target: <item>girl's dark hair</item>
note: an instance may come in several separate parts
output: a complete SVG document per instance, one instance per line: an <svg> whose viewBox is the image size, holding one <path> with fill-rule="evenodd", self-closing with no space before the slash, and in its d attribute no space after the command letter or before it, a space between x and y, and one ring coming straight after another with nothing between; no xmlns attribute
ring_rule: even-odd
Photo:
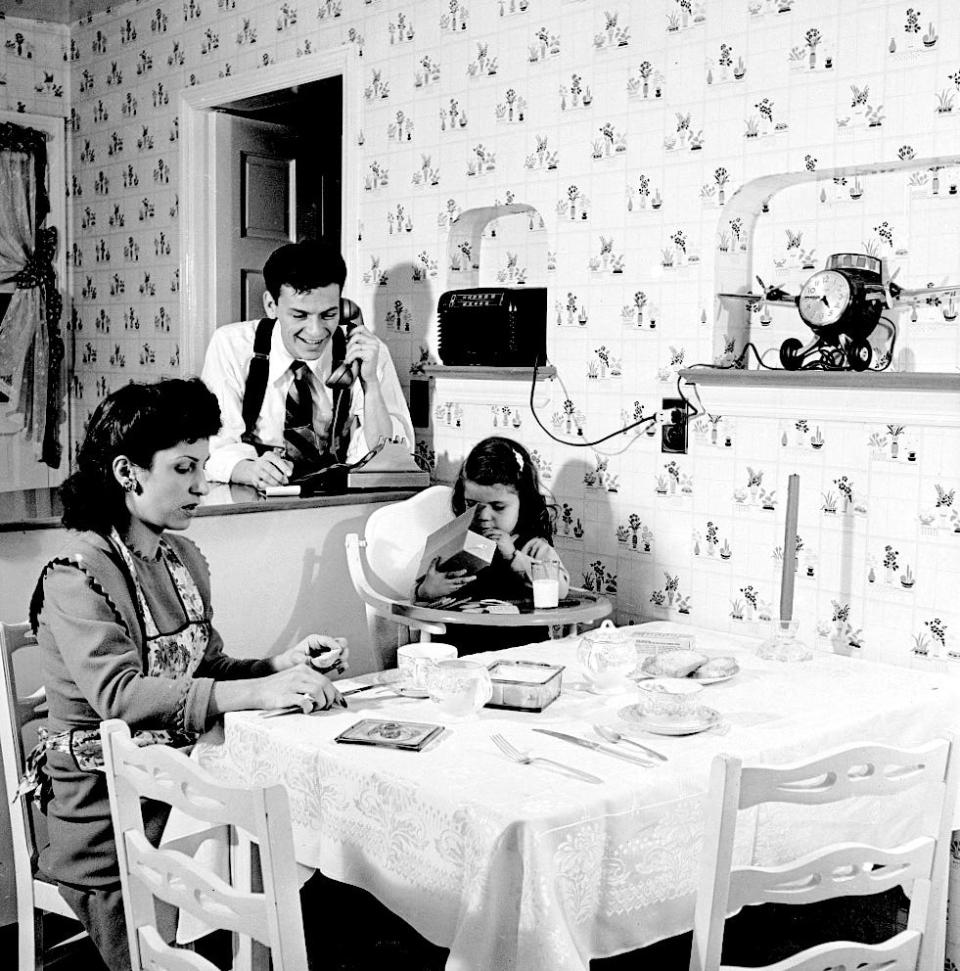
<svg viewBox="0 0 960 971"><path fill-rule="evenodd" d="M527 450L517 442L503 437L493 436L483 440L473 448L462 465L453 490L452 505L455 515L465 512L465 483L467 479L479 485L501 485L513 487L519 496L519 515L516 531L524 540L537 536L552 544L556 507L541 490L537 468Z"/></svg>
<svg viewBox="0 0 960 971"><path fill-rule="evenodd" d="M180 443L206 439L218 432L221 426L220 410L216 397L199 378L166 380L151 384L131 383L107 396L93 413L78 451L76 469L59 488L63 506L62 525L69 529L92 530L106 535L113 526L122 527L128 519L123 490L113 472L112 463L117 456L124 455L141 468L151 468L155 453Z"/></svg>

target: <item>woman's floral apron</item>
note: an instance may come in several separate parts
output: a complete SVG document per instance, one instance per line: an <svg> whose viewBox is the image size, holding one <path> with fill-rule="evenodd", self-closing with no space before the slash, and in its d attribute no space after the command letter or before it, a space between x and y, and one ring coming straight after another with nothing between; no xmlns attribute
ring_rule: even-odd
<svg viewBox="0 0 960 971"><path fill-rule="evenodd" d="M173 548L161 537L159 545L159 554L170 576L185 612L186 623L174 633L160 634L136 572L133 555L114 528L108 539L122 559L134 586L145 635L145 675L152 677L178 679L191 677L204 657L210 635L210 626L205 617L203 601L195 581ZM104 766L100 729L72 729L53 734L40 727L38 744L28 756L24 775L17 795L30 795L38 790L41 808L45 807L50 795L49 781L43 769L49 750L70 754L80 771L102 771ZM193 744L198 735L164 729L154 730L140 729L131 734L136 745L162 744L181 747Z"/></svg>

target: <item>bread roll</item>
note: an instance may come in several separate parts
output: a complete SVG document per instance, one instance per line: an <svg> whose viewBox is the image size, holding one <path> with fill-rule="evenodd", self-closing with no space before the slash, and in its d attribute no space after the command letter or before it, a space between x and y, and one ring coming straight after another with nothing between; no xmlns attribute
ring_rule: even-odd
<svg viewBox="0 0 960 971"><path fill-rule="evenodd" d="M713 658L707 661L695 670L691 676L697 679L721 678L733 676L740 669L737 661L731 657L722 656Z"/></svg>
<svg viewBox="0 0 960 971"><path fill-rule="evenodd" d="M641 669L645 672L660 677L685 677L697 669L707 661L707 657L697 652L686 650L670 650L648 658L644 662Z"/></svg>

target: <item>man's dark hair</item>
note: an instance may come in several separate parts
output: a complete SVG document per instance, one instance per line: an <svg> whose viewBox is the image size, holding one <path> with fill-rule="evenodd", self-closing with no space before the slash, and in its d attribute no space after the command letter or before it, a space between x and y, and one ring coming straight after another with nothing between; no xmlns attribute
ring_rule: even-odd
<svg viewBox="0 0 960 971"><path fill-rule="evenodd" d="M151 469L155 453L181 443L206 439L220 431L221 419L217 398L199 378L166 380L150 384L131 383L112 393L100 403L92 415L77 454L77 467L59 489L63 506L62 523L68 529L91 530L106 535L113 526L120 528L126 525L128 517L123 491L113 472L113 460L123 454L141 468Z"/></svg>
<svg viewBox="0 0 960 971"><path fill-rule="evenodd" d="M299 294L336 283L342 291L346 277L346 265L338 249L328 244L314 240L304 240L297 243L290 243L276 249L267 259L263 268L265 287L275 301L279 300L281 287L286 284Z"/></svg>

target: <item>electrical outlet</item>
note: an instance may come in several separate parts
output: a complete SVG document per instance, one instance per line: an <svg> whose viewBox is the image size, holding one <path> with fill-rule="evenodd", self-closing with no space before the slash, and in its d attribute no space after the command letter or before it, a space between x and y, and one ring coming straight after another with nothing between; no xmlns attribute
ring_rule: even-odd
<svg viewBox="0 0 960 971"><path fill-rule="evenodd" d="M661 447L662 453L677 454L685 454L687 450L687 412L685 400L677 398L663 398L662 403Z"/></svg>

